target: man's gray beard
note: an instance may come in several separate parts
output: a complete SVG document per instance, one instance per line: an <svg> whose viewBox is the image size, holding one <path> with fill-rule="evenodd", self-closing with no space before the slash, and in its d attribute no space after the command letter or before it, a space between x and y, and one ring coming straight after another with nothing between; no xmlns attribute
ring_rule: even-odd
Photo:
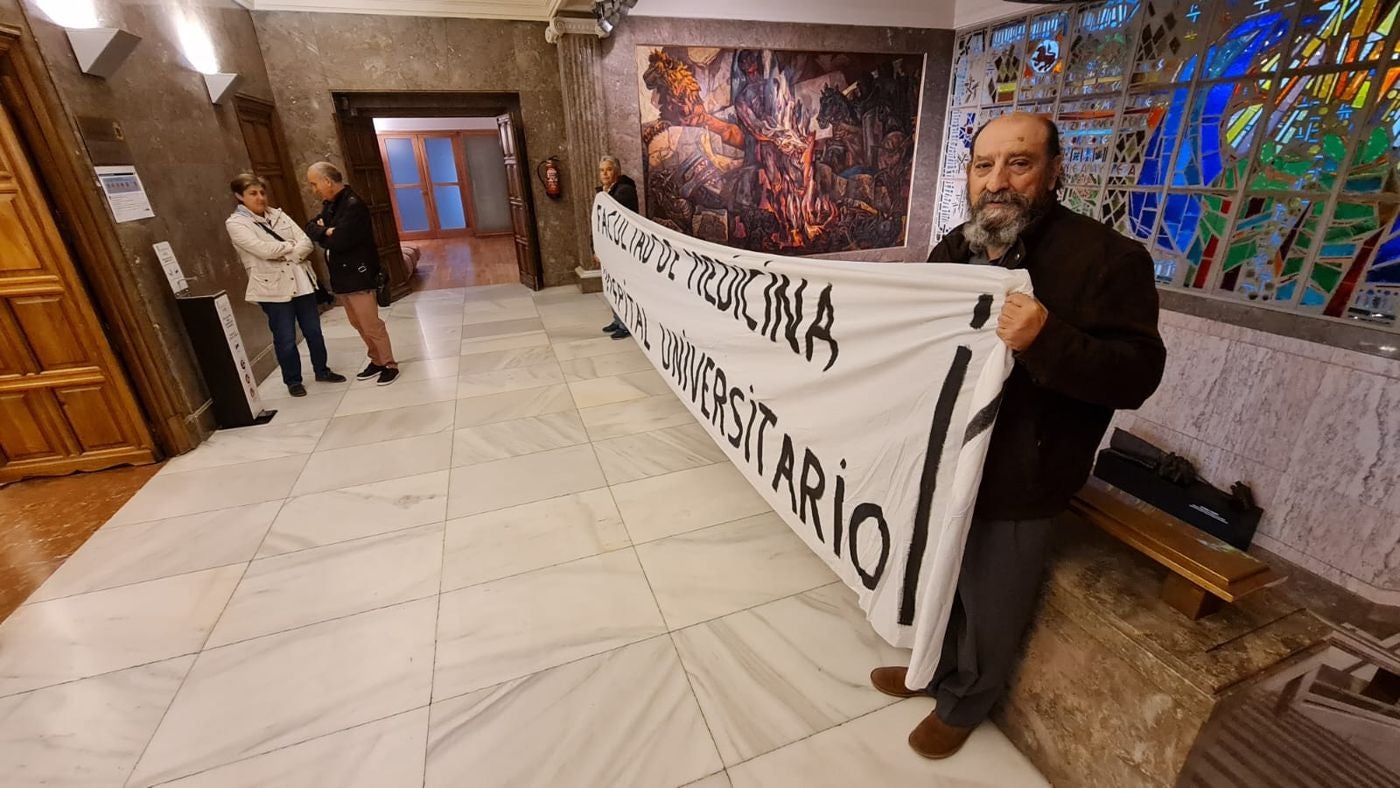
<svg viewBox="0 0 1400 788"><path fill-rule="evenodd" d="M987 206L993 203L986 203L984 198L984 204L970 207L970 219L964 229L964 238L974 252L981 254L986 253L988 249L1008 249L1043 211L1044 207L1041 203L1019 204L1015 202L1001 203L1013 205L1019 209L1014 216L1007 219L998 219L992 222L987 214Z"/></svg>

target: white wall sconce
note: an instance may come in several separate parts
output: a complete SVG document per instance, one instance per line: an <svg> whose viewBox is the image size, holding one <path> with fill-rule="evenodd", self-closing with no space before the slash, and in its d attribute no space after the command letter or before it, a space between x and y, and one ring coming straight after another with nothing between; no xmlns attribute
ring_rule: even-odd
<svg viewBox="0 0 1400 788"><path fill-rule="evenodd" d="M231 73L213 73L204 75L211 101L214 105L219 105L229 96L233 93L241 79L239 74Z"/></svg>
<svg viewBox="0 0 1400 788"><path fill-rule="evenodd" d="M114 75L139 42L140 37L122 30L113 28L97 28L79 29L67 28L66 32L81 71L86 74L106 79Z"/></svg>

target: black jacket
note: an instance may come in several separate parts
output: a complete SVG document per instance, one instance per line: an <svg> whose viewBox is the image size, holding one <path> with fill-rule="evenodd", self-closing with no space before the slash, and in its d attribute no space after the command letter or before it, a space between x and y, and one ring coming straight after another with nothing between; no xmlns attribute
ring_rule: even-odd
<svg viewBox="0 0 1400 788"><path fill-rule="evenodd" d="M343 294L376 289L380 263L369 209L360 197L347 185L333 200L323 201L322 212L306 224L305 229L311 239L326 249L332 291ZM330 228L335 228L334 234L326 234Z"/></svg>
<svg viewBox="0 0 1400 788"><path fill-rule="evenodd" d="M629 210L635 213L639 212L639 201L635 181L627 175L621 175L609 191L610 195ZM595 191L602 191L602 187L598 186Z"/></svg>
<svg viewBox="0 0 1400 788"><path fill-rule="evenodd" d="M1166 353L1157 329L1158 301L1152 259L1144 247L1102 224L1057 204L1023 235L999 263L1009 268L1025 268L1031 277L1035 296L1049 311L1049 319L1031 347L1017 354L1012 372L1005 385L975 510L978 517L986 519L1033 519L1057 515L1088 478L1099 445L1115 409L1136 409L1154 392L1162 376ZM950 232L931 252L929 262L969 263L974 256L959 227Z"/></svg>

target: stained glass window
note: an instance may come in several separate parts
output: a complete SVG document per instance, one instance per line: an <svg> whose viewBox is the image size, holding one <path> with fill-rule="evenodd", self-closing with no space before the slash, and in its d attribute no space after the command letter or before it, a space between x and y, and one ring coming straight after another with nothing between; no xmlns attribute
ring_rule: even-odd
<svg viewBox="0 0 1400 788"><path fill-rule="evenodd" d="M1042 10L965 34L958 41L949 107L950 139L945 146L937 231L940 236L963 218L967 148L974 129L1014 108L1053 116L1061 133L1064 173L1060 201L1145 243L1155 260L1157 280L1165 286L1205 289L1260 305L1396 328L1400 301L1400 29L1400 0L1101 0L1067 9Z"/></svg>
<svg viewBox="0 0 1400 788"><path fill-rule="evenodd" d="M1203 38L1202 33L1210 19L1210 3L1193 0L1147 0L1141 13L1142 18L1138 28L1134 70L1132 80L1135 84L1148 83L1165 83L1191 80L1193 70L1187 67L1199 54Z"/></svg>
<svg viewBox="0 0 1400 788"><path fill-rule="evenodd" d="M1030 20L1020 91L1022 101L1053 98L1057 95L1060 76L1063 72L1069 13L1062 11L1035 16Z"/></svg>

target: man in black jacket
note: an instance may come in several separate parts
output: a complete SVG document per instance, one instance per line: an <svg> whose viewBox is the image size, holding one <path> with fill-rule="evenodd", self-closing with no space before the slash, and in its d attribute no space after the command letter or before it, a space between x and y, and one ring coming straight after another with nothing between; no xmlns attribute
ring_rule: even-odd
<svg viewBox="0 0 1400 788"><path fill-rule="evenodd" d="M345 308L348 320L366 344L370 364L355 376L361 380L377 377L377 385L389 385L397 379L399 372L393 354L387 327L378 313L377 292L380 263L368 206L343 180L342 172L328 161L312 164L307 173L308 186L322 199L322 212L305 226L308 236L327 250L331 286Z"/></svg>
<svg viewBox="0 0 1400 788"><path fill-rule="evenodd" d="M1137 409L1156 389L1164 369L1165 349L1157 330L1158 307L1152 259L1144 247L1105 225L1061 206L1056 198L1061 170L1058 129L1045 117L1018 113L992 120L976 133L967 175L970 220L952 231L933 249L928 262L987 264L1028 270L1035 295L1010 295L998 320L997 334L1014 353L1015 363L1004 389L962 562L956 596L937 671L927 689L907 690L904 667L877 668L870 677L877 690L902 698L927 693L937 700L936 709L910 733L909 745L926 758L945 758L955 753L1003 695L1024 631L1032 616L1055 517L1088 478L1096 451L1115 409Z"/></svg>

